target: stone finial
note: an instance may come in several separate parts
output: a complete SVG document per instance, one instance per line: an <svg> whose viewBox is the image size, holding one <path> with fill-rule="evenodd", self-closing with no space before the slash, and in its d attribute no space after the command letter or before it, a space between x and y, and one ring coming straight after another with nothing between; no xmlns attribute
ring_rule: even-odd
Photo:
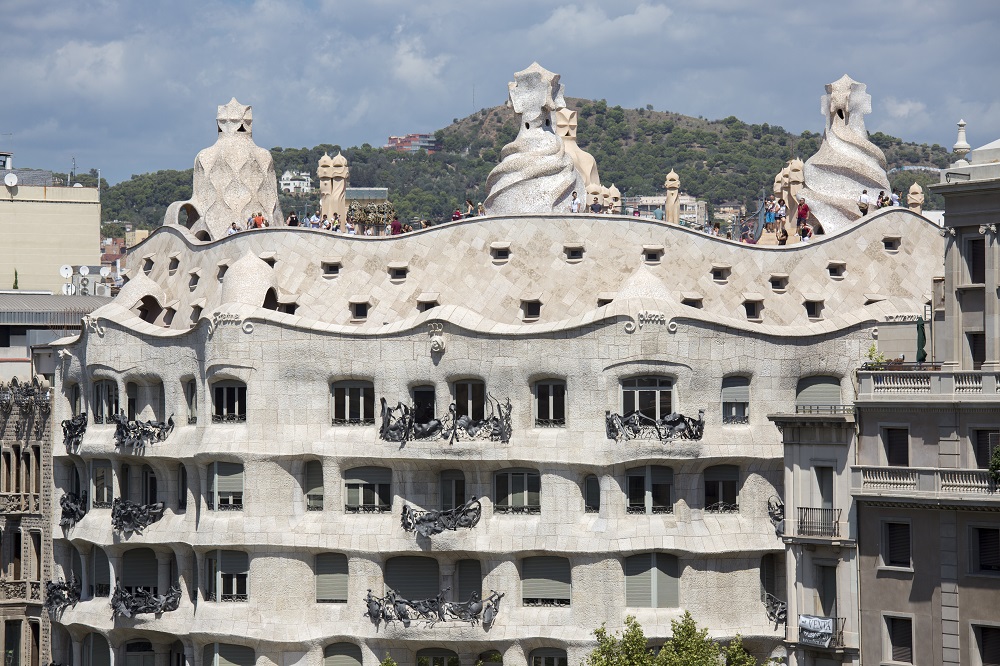
<svg viewBox="0 0 1000 666"><path fill-rule="evenodd" d="M560 76L541 67L537 62L533 62L529 67L514 74L514 81L508 84L509 96L513 110L522 116L522 119L530 124L544 115L564 106L563 87L559 82Z"/></svg>
<svg viewBox="0 0 1000 666"><path fill-rule="evenodd" d="M217 106L217 126L219 134L233 134L245 132L248 136L252 136L252 106L240 104L234 96L228 104Z"/></svg>
<svg viewBox="0 0 1000 666"><path fill-rule="evenodd" d="M664 185L665 189L670 190L679 190L680 184L678 175L672 168L671 171L667 174Z"/></svg>
<svg viewBox="0 0 1000 666"><path fill-rule="evenodd" d="M349 177L348 161L339 151L336 156L332 157L325 153L318 162L317 173L320 183L320 200L321 214L326 216L332 222L336 213L340 230L345 231L346 227L348 207L346 201L346 189Z"/></svg>
<svg viewBox="0 0 1000 666"><path fill-rule="evenodd" d="M566 152L573 161L580 176L586 186L600 182L597 166L593 156L578 146L577 140L578 112L567 108L561 108L556 110L554 117L557 135L562 138Z"/></svg>
<svg viewBox="0 0 1000 666"><path fill-rule="evenodd" d="M969 162L965 158L970 151L971 147L966 138L966 123L963 118L957 124L958 130L957 140L953 147L953 151L956 157L956 162L952 165L958 167L969 166Z"/></svg>
<svg viewBox="0 0 1000 666"><path fill-rule="evenodd" d="M915 181L909 188L907 196L907 205L908 209L918 214L922 214L922 207L925 200L925 196L922 187Z"/></svg>
<svg viewBox="0 0 1000 666"><path fill-rule="evenodd" d="M665 199L664 214L664 218L668 223L679 224L680 216L680 210L679 195L680 183L678 174L672 169L667 175L664 185L667 191Z"/></svg>

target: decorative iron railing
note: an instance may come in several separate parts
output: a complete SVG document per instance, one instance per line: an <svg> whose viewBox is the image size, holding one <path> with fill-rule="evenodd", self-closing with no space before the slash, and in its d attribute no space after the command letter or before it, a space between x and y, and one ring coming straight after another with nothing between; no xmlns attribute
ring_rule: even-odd
<svg viewBox="0 0 1000 666"><path fill-rule="evenodd" d="M797 404L795 407L795 414L818 415L848 415L854 413L854 406L847 404Z"/></svg>
<svg viewBox="0 0 1000 666"><path fill-rule="evenodd" d="M142 534L143 530L159 520L163 515L166 505L162 502L151 504L139 504L119 498L114 498L112 506L111 521L113 529L126 535L134 533Z"/></svg>
<svg viewBox="0 0 1000 666"><path fill-rule="evenodd" d="M544 419L536 418L534 422L536 427L545 428L561 428L566 426L566 422L565 418Z"/></svg>
<svg viewBox="0 0 1000 666"><path fill-rule="evenodd" d="M475 625L481 622L485 629L491 626L500 610L500 602L505 594L491 590L491 594L485 599L481 599L479 593L473 591L468 602L446 601L444 597L450 588L445 588L435 598L419 600L408 600L398 595L391 589L385 597L375 597L369 588L366 598L366 615L374 625L399 621L405 627L409 627L412 621L423 621L432 626L440 622L455 621L466 622Z"/></svg>
<svg viewBox="0 0 1000 666"><path fill-rule="evenodd" d="M182 590L177 586L173 586L168 590L166 595L160 595L144 588L139 588L134 591L130 591L118 584L111 598L110 603L114 617L125 617L130 618L139 614L156 614L178 610Z"/></svg>
<svg viewBox="0 0 1000 666"><path fill-rule="evenodd" d="M64 438L64 445L68 453L74 453L77 451L86 431L88 423L88 412L83 412L73 418L62 421L62 426Z"/></svg>
<svg viewBox="0 0 1000 666"><path fill-rule="evenodd" d="M735 513L739 513L739 505L735 503L720 501L706 506L704 510L707 513L717 513L722 514Z"/></svg>
<svg viewBox="0 0 1000 666"><path fill-rule="evenodd" d="M405 531L414 532L426 537L441 533L447 530L454 531L460 528L472 528L480 521L482 509L481 503L475 496L460 506L450 510L436 511L418 511L407 505L403 506L401 521L402 526Z"/></svg>
<svg viewBox="0 0 1000 666"><path fill-rule="evenodd" d="M331 425L337 427L348 427L353 426L366 427L375 425L376 421L375 417L367 418L357 417L359 418L331 418Z"/></svg>
<svg viewBox="0 0 1000 666"><path fill-rule="evenodd" d="M560 608L569 607L572 601L568 598L522 598L522 605L525 607L551 607Z"/></svg>
<svg viewBox="0 0 1000 666"><path fill-rule="evenodd" d="M360 513L387 513L391 511L391 505L387 504L349 504L345 506L345 512L357 514Z"/></svg>
<svg viewBox="0 0 1000 666"><path fill-rule="evenodd" d="M839 523L842 509L798 507L797 535L802 536L839 537Z"/></svg>
<svg viewBox="0 0 1000 666"><path fill-rule="evenodd" d="M448 416L442 420L432 419L423 424L415 421L415 409L400 402L395 408L390 408L385 398L381 398L381 423L379 435L383 441L405 443L409 441L422 441L447 440L452 443L463 439L509 443L512 433L512 423L511 418L512 406L509 399L503 402L489 395L485 399L484 418L476 419L466 415L457 416L457 403L449 405Z"/></svg>
<svg viewBox="0 0 1000 666"><path fill-rule="evenodd" d="M114 438L117 447L130 447L134 455L143 451L146 445L165 441L174 428L173 414L164 422L128 420L123 412L111 417L116 426Z"/></svg>
<svg viewBox="0 0 1000 666"><path fill-rule="evenodd" d="M51 617L57 617L67 608L75 605L81 600L82 587L81 582L76 579L75 575L71 575L70 581L47 581L45 587L45 595L43 606L49 613Z"/></svg>
<svg viewBox="0 0 1000 666"><path fill-rule="evenodd" d="M678 413L672 413L660 419L655 419L636 411L621 415L606 410L606 427L607 437L620 442L624 440L656 440L667 442L677 439L692 440L701 440L704 432L705 410L700 409L697 419Z"/></svg>
<svg viewBox="0 0 1000 666"><path fill-rule="evenodd" d="M79 496L71 492L66 492L60 499L61 514L60 519L60 526L66 529L70 529L83 519L87 512L87 493L83 493Z"/></svg>
<svg viewBox="0 0 1000 666"><path fill-rule="evenodd" d="M779 599L774 595L767 592L763 592L762 597L762 602L764 605L766 615L770 621L776 624L784 624L787 620L787 603Z"/></svg>
<svg viewBox="0 0 1000 666"><path fill-rule="evenodd" d="M749 424L749 416L745 415L724 415L722 420L723 424L730 425L744 425Z"/></svg>
<svg viewBox="0 0 1000 666"><path fill-rule="evenodd" d="M242 423L246 422L246 413L238 413L222 414L214 413L212 416L212 423L224 423L228 424L237 423Z"/></svg>
<svg viewBox="0 0 1000 666"><path fill-rule="evenodd" d="M529 514L534 515L541 514L541 509L540 505L513 506L508 504L504 505L494 504L494 514Z"/></svg>

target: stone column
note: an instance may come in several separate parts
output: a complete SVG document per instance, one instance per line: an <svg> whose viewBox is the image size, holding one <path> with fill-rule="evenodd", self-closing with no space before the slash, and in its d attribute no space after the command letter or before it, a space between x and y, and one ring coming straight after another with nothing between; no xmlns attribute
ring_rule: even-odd
<svg viewBox="0 0 1000 666"><path fill-rule="evenodd" d="M446 598L450 601L462 601L457 598L457 592L455 582L456 563L452 562L440 564L440 589L449 589Z"/></svg>
<svg viewBox="0 0 1000 666"><path fill-rule="evenodd" d="M81 641L75 639L71 639L72 647L71 645L72 655L72 662L70 666L82 666L83 661L82 658L82 645Z"/></svg>
<svg viewBox="0 0 1000 666"><path fill-rule="evenodd" d="M170 567L172 554L169 553L155 552L158 568L157 586L159 595L166 595L171 585L170 576ZM163 666L158 663L157 666Z"/></svg>
<svg viewBox="0 0 1000 666"><path fill-rule="evenodd" d="M950 345L942 348L950 348L949 358L942 364L943 369L957 370L963 366L964 358L963 337L961 321L962 315L955 289L960 282L962 273L962 259L955 237L949 234L955 228L944 228L946 244L945 257L945 299L946 305L945 320L948 324L946 332L950 339Z"/></svg>
<svg viewBox="0 0 1000 666"><path fill-rule="evenodd" d="M106 555L111 569L111 594L113 595L115 589L119 583L122 572L123 557L120 555Z"/></svg>
<svg viewBox="0 0 1000 666"><path fill-rule="evenodd" d="M1000 285L1000 267L997 260L998 244L998 234L988 226L984 227L985 254L985 293L984 318L985 356L982 371L995 371L1000 370L1000 312L1000 305L996 298L990 298L991 294L998 294L997 290Z"/></svg>
<svg viewBox="0 0 1000 666"><path fill-rule="evenodd" d="M195 558L193 552L183 552L175 555L177 559L178 581L182 595L182 600L191 598L197 591L193 589L194 577L194 562Z"/></svg>

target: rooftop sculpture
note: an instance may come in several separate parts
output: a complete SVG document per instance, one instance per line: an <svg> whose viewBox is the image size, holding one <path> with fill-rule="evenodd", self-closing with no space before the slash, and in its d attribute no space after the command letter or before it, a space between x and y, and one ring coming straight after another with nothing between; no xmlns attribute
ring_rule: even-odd
<svg viewBox="0 0 1000 666"><path fill-rule="evenodd" d="M320 200L322 214L332 221L336 212L338 217L340 230L345 232L348 208L346 201L346 189L349 177L349 169L347 161L339 151L336 156L331 158L326 152L319 160L317 172L319 178L321 199Z"/></svg>
<svg viewBox="0 0 1000 666"><path fill-rule="evenodd" d="M584 191L584 183L570 155L566 152L563 140L555 134L552 124L553 113L564 106L563 87L559 82L559 76L534 63L530 67L515 74L515 80L509 83L509 98L514 111L521 117L520 130L515 140L503 148L500 162L489 175L486 185L488 194L484 205L490 215L525 213L569 213L572 191Z"/></svg>
<svg viewBox="0 0 1000 666"><path fill-rule="evenodd" d="M673 169L667 174L664 185L666 189L665 208L665 221L674 224L679 224L680 216L680 210L679 195L680 183L678 174Z"/></svg>
<svg viewBox="0 0 1000 666"><path fill-rule="evenodd" d="M827 234L844 228L862 217L856 201L864 188L874 195L880 190L889 191L890 187L886 172L886 159L882 151L869 141L863 115L871 112L871 97L866 92L866 85L855 81L845 74L841 79L825 86L827 94L822 97L821 111L826 117L824 140L818 152L806 161L803 171L805 186L800 192L807 200L813 215Z"/></svg>
<svg viewBox="0 0 1000 666"><path fill-rule="evenodd" d="M218 107L217 120L218 137L215 144L199 152L194 163L193 192L191 199L172 203L164 215L164 225L183 225L197 235L207 234L207 241L225 237L227 231L234 222L241 228L254 213L261 212L272 224L284 222L277 196L277 179L272 156L268 150L256 146L252 139L252 106L240 104L234 97L229 103ZM186 212L187 218L182 224L181 211Z"/></svg>
<svg viewBox="0 0 1000 666"><path fill-rule="evenodd" d="M566 152L573 161L580 176L583 180L586 187L594 184L601 184L595 158L591 154L579 147L577 140L578 112L567 108L559 108L555 113L555 121L557 134L562 138Z"/></svg>
<svg viewBox="0 0 1000 666"><path fill-rule="evenodd" d="M922 208L925 200L925 196L922 187L915 181L908 190L907 199L907 205L908 209L918 214L922 214Z"/></svg>

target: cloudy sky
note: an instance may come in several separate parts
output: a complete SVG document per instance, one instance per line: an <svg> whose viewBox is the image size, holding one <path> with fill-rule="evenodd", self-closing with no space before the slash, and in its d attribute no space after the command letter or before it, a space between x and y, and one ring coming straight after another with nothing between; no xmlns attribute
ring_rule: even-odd
<svg viewBox="0 0 1000 666"><path fill-rule="evenodd" d="M1000 138L1000 3L995 0L931 1L926 0L750 1L736 0L497 1L401 0L78 0L72 3L0 0L5 42L0 59L0 149L13 149L17 166L67 171L74 156L81 171L97 167L112 183L149 170L190 168L198 150L214 142L216 107L234 97L254 108L254 139L259 146L310 147L319 143L383 145L390 134L434 131L478 109L503 103L511 75L534 61L561 75L568 96L600 99L631 108L646 106L714 119L734 115L746 121L774 123L794 132L823 130L819 101L824 85L846 73L867 85L874 107L866 126L910 140L952 146L958 118L965 118L973 147Z"/></svg>

